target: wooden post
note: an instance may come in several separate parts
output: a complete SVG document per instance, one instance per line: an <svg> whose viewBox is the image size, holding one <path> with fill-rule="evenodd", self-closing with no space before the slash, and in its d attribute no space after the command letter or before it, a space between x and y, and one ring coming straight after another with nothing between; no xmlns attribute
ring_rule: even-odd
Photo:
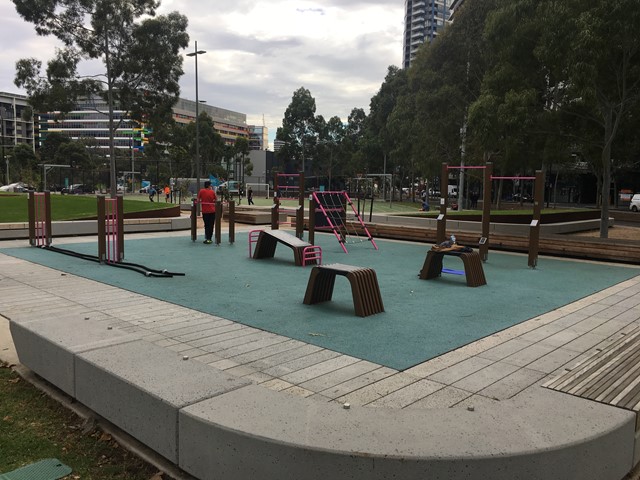
<svg viewBox="0 0 640 480"><path fill-rule="evenodd" d="M308 242L313 245L315 245L315 225L316 203L314 199L310 199L309 204L309 214L308 237Z"/></svg>
<svg viewBox="0 0 640 480"><path fill-rule="evenodd" d="M190 226L191 228L191 239L194 243L197 239L197 213L196 200L194 199L193 198L192 202L190 218L191 222Z"/></svg>
<svg viewBox="0 0 640 480"><path fill-rule="evenodd" d="M228 217L229 233L229 243L232 244L235 242L235 202L230 200L229 205Z"/></svg>
<svg viewBox="0 0 640 480"><path fill-rule="evenodd" d="M299 174L299 190L298 201L299 205L296 211L296 237L303 239L304 235L304 212L305 190L305 176L302 170Z"/></svg>
<svg viewBox="0 0 640 480"><path fill-rule="evenodd" d="M534 189L534 201L533 218L530 225L529 244L528 266L534 269L537 265L537 263L539 248L540 227L541 215L541 211L544 200L544 174L542 170L537 170Z"/></svg>
<svg viewBox="0 0 640 480"><path fill-rule="evenodd" d="M215 232L214 233L216 245L220 245L221 241L221 220L224 214L223 207L223 201L216 201L216 212L214 224L214 228Z"/></svg>
<svg viewBox="0 0 640 480"><path fill-rule="evenodd" d="M28 218L29 230L29 242L31 246L36 246L35 229L36 220L35 217L35 191L29 191L28 196Z"/></svg>
<svg viewBox="0 0 640 480"><path fill-rule="evenodd" d="M46 239L46 245L50 246L52 242L52 223L51 206L51 202L50 191L44 191L45 211L45 217Z"/></svg>
<svg viewBox="0 0 640 480"><path fill-rule="evenodd" d="M279 208L280 204L279 202L279 198L275 197L274 198L274 202L271 208L271 229L275 230L279 228Z"/></svg>
<svg viewBox="0 0 640 480"><path fill-rule="evenodd" d="M488 258L490 227L491 204L492 194L492 181L491 179L493 170L493 166L491 162L487 162L484 172L483 195L482 233L479 246L479 251L481 259L486 262Z"/></svg>
<svg viewBox="0 0 640 480"><path fill-rule="evenodd" d="M303 239L304 235L304 206L298 206L296 210L296 237L300 239Z"/></svg>
<svg viewBox="0 0 640 480"><path fill-rule="evenodd" d="M447 216L448 194L448 164L443 162L442 167L440 181L440 213L437 218L437 228L436 243L443 243L446 239L446 224Z"/></svg>
<svg viewBox="0 0 640 480"><path fill-rule="evenodd" d="M98 225L97 223L98 237L98 253L99 261L102 263L106 262L106 236L105 219L106 215L105 200L105 195L97 195L97 217Z"/></svg>
<svg viewBox="0 0 640 480"><path fill-rule="evenodd" d="M121 262L125 259L124 246L124 217L123 196L118 194L116 198L117 218L117 261Z"/></svg>

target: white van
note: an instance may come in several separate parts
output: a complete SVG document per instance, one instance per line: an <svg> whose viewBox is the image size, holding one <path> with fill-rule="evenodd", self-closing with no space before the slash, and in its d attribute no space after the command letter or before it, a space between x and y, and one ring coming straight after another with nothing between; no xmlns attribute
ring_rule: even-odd
<svg viewBox="0 0 640 480"><path fill-rule="evenodd" d="M631 211L636 212L640 211L640 194L634 194L630 202L630 207L629 207Z"/></svg>

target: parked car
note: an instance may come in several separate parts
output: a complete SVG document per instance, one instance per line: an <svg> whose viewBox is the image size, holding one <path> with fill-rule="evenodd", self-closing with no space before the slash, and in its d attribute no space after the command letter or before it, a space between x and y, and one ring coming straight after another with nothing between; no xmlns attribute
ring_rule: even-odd
<svg viewBox="0 0 640 480"><path fill-rule="evenodd" d="M62 194L91 194L95 192L95 190L93 186L82 184L74 184L64 188L61 191Z"/></svg>
<svg viewBox="0 0 640 480"><path fill-rule="evenodd" d="M640 193L638 194L634 194L630 202L630 207L629 207L631 211L636 212L640 211Z"/></svg>
<svg viewBox="0 0 640 480"><path fill-rule="evenodd" d="M0 191L3 192L24 193L35 189L31 186L21 182L17 182L0 187Z"/></svg>
<svg viewBox="0 0 640 480"><path fill-rule="evenodd" d="M532 197L529 194L525 193L522 196L522 201L525 202L530 202L532 201ZM513 201L518 202L520 201L521 195L520 193L515 193L512 198Z"/></svg>

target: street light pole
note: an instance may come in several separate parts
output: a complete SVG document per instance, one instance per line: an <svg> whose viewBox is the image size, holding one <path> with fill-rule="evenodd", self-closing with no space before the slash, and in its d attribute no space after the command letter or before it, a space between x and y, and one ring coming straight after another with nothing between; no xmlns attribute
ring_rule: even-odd
<svg viewBox="0 0 640 480"><path fill-rule="evenodd" d="M186 54L188 55L186 56L195 57L195 86L196 104L195 113L196 117L195 121L196 133L196 187L198 193L200 190L200 165L199 142L199 109L198 86L198 55L206 53L206 51L198 50L197 41L195 41L195 49L193 53ZM199 204L196 205L198 215L201 210Z"/></svg>

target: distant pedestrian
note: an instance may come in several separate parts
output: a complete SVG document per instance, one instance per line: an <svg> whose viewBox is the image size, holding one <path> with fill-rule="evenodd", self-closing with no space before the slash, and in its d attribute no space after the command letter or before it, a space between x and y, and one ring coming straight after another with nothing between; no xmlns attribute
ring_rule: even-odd
<svg viewBox="0 0 640 480"><path fill-rule="evenodd" d="M150 186L149 189L148 194L149 192L149 198L151 202L154 202L154 196L156 195L156 191L154 187L152 186Z"/></svg>
<svg viewBox="0 0 640 480"><path fill-rule="evenodd" d="M253 198L253 192L251 187L249 187L247 192L247 196L248 204L250 205L254 205Z"/></svg>
<svg viewBox="0 0 640 480"><path fill-rule="evenodd" d="M205 239L203 243L207 244L211 244L213 235L215 218L215 204L217 200L217 197L215 192L211 186L211 181L204 181L204 187L198 193L197 199L200 204L205 230Z"/></svg>
<svg viewBox="0 0 640 480"><path fill-rule="evenodd" d="M171 191L169 186L167 185L165 185L164 190L165 197L165 201L167 204L170 200Z"/></svg>

